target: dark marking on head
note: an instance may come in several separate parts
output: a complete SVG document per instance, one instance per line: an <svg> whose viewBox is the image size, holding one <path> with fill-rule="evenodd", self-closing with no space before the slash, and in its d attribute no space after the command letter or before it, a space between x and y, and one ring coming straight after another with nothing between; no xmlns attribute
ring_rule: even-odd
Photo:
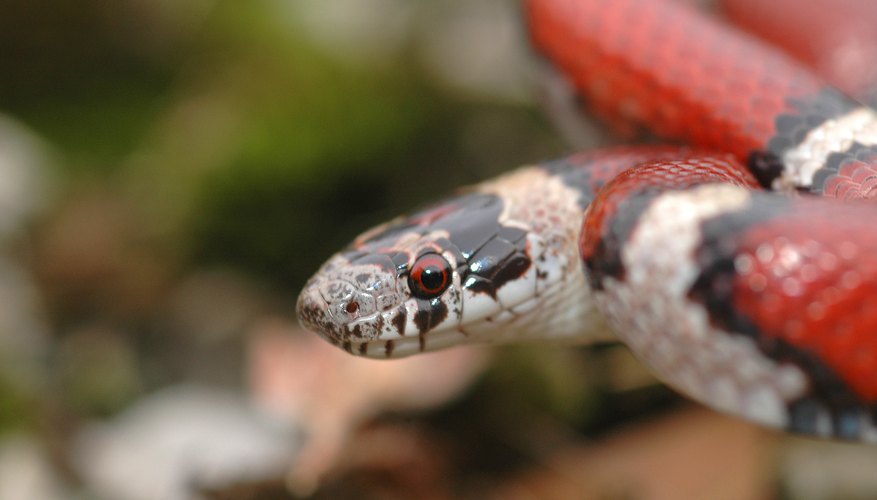
<svg viewBox="0 0 877 500"><path fill-rule="evenodd" d="M522 242L526 236L527 232L516 227L500 226L497 235L497 239L504 240L512 244L516 244Z"/></svg>
<svg viewBox="0 0 877 500"><path fill-rule="evenodd" d="M461 272L463 287L475 293L485 293L496 299L497 290L507 283L521 277L530 268L531 260L527 253L525 231L515 228L505 227L501 232L504 236L500 235L500 231L483 245L468 261L468 267Z"/></svg>
<svg viewBox="0 0 877 500"><path fill-rule="evenodd" d="M405 336L407 314L406 310L404 306L399 306L394 314L391 321L396 329L400 336Z"/></svg>
<svg viewBox="0 0 877 500"><path fill-rule="evenodd" d="M417 306L417 312L415 313L414 322L418 329L421 335L431 330L447 318L448 310L446 305L439 297L428 301L420 299L416 300Z"/></svg>
<svg viewBox="0 0 877 500"><path fill-rule="evenodd" d="M496 288L490 279L479 276L475 274L469 274L463 282L462 287L465 289L477 294L481 293L486 294L495 299L497 298L496 293Z"/></svg>
<svg viewBox="0 0 877 500"><path fill-rule="evenodd" d="M442 222L442 228L449 232L449 239L456 247L465 259L470 259L479 249L496 236L499 231L503 226L498 222L504 204L498 197L491 195L480 195L479 203L475 206L475 210L460 213L459 216Z"/></svg>
<svg viewBox="0 0 877 500"><path fill-rule="evenodd" d="M395 346L395 344L393 340L387 340L385 343L385 354L388 358L392 356Z"/></svg>
<svg viewBox="0 0 877 500"><path fill-rule="evenodd" d="M497 272L493 275L492 280L495 286L501 287L506 283L520 277L526 273L531 264L530 258L524 253L518 252L508 257L498 268Z"/></svg>
<svg viewBox="0 0 877 500"><path fill-rule="evenodd" d="M482 219L492 219L496 221L502 209L502 201L496 196L480 193L469 193L434 205L395 222L388 224L373 234L366 234L365 238L356 242L355 250L364 252L377 251L382 248L391 246L399 236L409 232L422 235L438 230L447 230L468 225L466 222L474 218L476 222ZM460 250L464 250L467 245L462 245Z"/></svg>
<svg viewBox="0 0 877 500"><path fill-rule="evenodd" d="M385 324L385 320L382 314L375 317L375 328L378 333L379 336L381 331L382 331Z"/></svg>
<svg viewBox="0 0 877 500"><path fill-rule="evenodd" d="M367 353L368 347L369 344L366 342L364 342L359 344L359 354L364 357Z"/></svg>

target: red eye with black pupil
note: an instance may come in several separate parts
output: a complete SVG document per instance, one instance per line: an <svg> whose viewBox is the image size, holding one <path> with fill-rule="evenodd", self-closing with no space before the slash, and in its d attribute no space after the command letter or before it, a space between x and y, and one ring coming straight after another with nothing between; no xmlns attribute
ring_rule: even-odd
<svg viewBox="0 0 877 500"><path fill-rule="evenodd" d="M451 280L451 271L450 266L444 258L437 254L426 254L417 259L411 269L409 276L409 286L412 292L416 297L424 299L430 299L438 296L446 290Z"/></svg>

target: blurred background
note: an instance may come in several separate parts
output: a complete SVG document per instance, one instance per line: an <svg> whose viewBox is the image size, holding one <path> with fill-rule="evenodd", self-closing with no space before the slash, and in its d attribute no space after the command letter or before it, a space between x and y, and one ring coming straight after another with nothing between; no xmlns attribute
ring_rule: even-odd
<svg viewBox="0 0 877 500"><path fill-rule="evenodd" d="M377 498L804 498L871 497L877 489L873 449L783 438L694 407L655 382L623 349L610 346L588 350L528 346L495 350L459 349L406 361L378 362L355 359L300 331L293 312L297 292L318 265L363 229L471 182L570 150L544 113L544 88L538 84L539 65L529 49L516 2L505 0L252 0L7 0L0 10L0 499Z"/></svg>

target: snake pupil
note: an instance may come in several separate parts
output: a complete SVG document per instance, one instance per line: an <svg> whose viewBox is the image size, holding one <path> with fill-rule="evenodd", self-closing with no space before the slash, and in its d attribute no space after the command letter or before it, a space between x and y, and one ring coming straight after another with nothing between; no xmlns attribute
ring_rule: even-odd
<svg viewBox="0 0 877 500"><path fill-rule="evenodd" d="M428 290L435 290L440 288L444 282L444 277L441 269L431 266L423 270L421 277L421 282L424 288Z"/></svg>

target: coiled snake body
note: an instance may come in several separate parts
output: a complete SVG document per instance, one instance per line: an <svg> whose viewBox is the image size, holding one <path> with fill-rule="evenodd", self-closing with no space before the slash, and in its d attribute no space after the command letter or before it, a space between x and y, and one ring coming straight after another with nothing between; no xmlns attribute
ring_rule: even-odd
<svg viewBox="0 0 877 500"><path fill-rule="evenodd" d="M542 339L599 340L616 335L666 383L704 404L770 426L813 435L877 442L877 230L877 207L867 202L877 194L877 114L835 90L775 49L672 0L530 0L525 3L533 44L567 76L590 111L626 130L644 128L669 141L689 144L618 147L588 152L518 170L470 188L455 197L369 231L330 259L307 284L297 303L303 324L350 353L379 358L403 356L465 343Z"/></svg>

